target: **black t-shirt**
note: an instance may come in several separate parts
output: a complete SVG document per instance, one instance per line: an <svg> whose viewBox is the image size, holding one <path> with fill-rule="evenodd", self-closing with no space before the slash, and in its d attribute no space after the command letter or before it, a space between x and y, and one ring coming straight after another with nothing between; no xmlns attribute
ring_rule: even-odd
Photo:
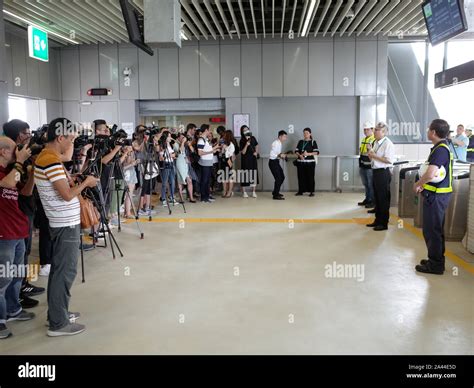
<svg viewBox="0 0 474 388"><path fill-rule="evenodd" d="M297 145L295 152L297 152L301 154L305 151L309 153L315 152L319 152L318 146L316 141L314 140L304 141L306 140L300 140ZM312 155L305 157L305 160L315 160L315 157Z"/></svg>

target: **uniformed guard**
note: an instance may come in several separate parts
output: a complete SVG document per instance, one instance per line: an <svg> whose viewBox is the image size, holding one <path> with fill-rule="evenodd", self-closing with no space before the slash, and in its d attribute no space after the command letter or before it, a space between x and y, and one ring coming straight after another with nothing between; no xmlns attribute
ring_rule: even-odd
<svg viewBox="0 0 474 388"><path fill-rule="evenodd" d="M373 144L375 140L374 133L374 125L370 122L366 122L363 129L365 137L362 139L360 147L359 169L360 177L365 189L365 199L357 204L360 206L365 206L365 208L373 208L374 206L373 172L372 172L370 159L368 156L368 148Z"/></svg>
<svg viewBox="0 0 474 388"><path fill-rule="evenodd" d="M442 275L445 269L445 244L444 231L445 213L451 197L452 189L452 180L453 156L450 150L446 139L449 133L449 124L444 120L440 119L436 119L431 122L428 131L428 138L434 145L431 149L428 159L429 166L426 171L414 185L414 192L423 194L423 234L428 252L428 259L421 260L420 264L415 267L418 272L437 274ZM446 172L445 178L437 184L432 182L437 175L442 166Z"/></svg>
<svg viewBox="0 0 474 388"><path fill-rule="evenodd" d="M471 127L470 126L467 130L467 134L469 141L469 142L467 150L467 162L474 162L474 143L473 128Z"/></svg>

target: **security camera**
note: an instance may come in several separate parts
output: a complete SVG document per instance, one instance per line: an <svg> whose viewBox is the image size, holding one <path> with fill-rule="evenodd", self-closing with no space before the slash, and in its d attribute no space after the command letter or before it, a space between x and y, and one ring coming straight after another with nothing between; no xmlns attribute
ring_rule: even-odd
<svg viewBox="0 0 474 388"><path fill-rule="evenodd" d="M126 66L123 70L123 76L126 77L130 77L132 73L132 72L131 68L127 67Z"/></svg>

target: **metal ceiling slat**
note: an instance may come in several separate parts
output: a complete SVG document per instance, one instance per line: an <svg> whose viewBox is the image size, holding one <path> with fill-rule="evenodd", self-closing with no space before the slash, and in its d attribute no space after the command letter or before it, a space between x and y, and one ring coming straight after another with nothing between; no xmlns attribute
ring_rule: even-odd
<svg viewBox="0 0 474 388"><path fill-rule="evenodd" d="M381 11L387 4L390 0L381 0L370 13L369 13L361 24L360 32L357 33L357 36L374 20Z"/></svg>
<svg viewBox="0 0 474 388"><path fill-rule="evenodd" d="M242 0L238 0L238 3L244 26L247 38L248 40L249 38L249 33L247 25L244 11L242 3Z"/></svg>
<svg viewBox="0 0 474 388"><path fill-rule="evenodd" d="M410 29L411 29L422 21L424 20L424 16L422 15L418 17L404 25L401 29L403 30L405 34L410 35Z"/></svg>
<svg viewBox="0 0 474 388"><path fill-rule="evenodd" d="M254 30L255 36L256 39L258 36L256 21L254 10L253 4L253 0L250 0L250 5L252 18Z"/></svg>
<svg viewBox="0 0 474 388"><path fill-rule="evenodd" d="M406 1L401 0L403 1L401 3L397 5L396 9L386 18L380 23L374 31L374 35L376 35L387 25L396 17L400 14L402 10L403 10L410 4L410 0L404 0Z"/></svg>
<svg viewBox="0 0 474 388"><path fill-rule="evenodd" d="M110 36L113 37L117 37L115 38L119 41L128 41L128 35L126 31L127 30L118 30L109 22L107 25L108 31ZM94 12L90 10L92 9L86 7L82 4L79 3L78 0L72 0L73 2L75 4L76 4L82 9L90 16L90 20L97 20L97 14L94 14ZM104 20L102 19L101 18L101 22L96 23L94 22L99 28L104 25L102 24ZM61 0L63 4L66 0ZM71 1L67 0L70 5Z"/></svg>
<svg viewBox="0 0 474 388"><path fill-rule="evenodd" d="M272 39L274 36L274 28L275 6L275 0L272 0Z"/></svg>
<svg viewBox="0 0 474 388"><path fill-rule="evenodd" d="M13 13L40 26L56 33L60 35L64 35L65 37L69 38L70 34L70 30L68 27L61 24L48 18L42 14L15 2L10 2L4 4L4 9ZM85 43L89 44L91 42L86 36L77 34L75 40L81 43ZM49 20L54 22L54 26L50 26L45 20Z"/></svg>
<svg viewBox="0 0 474 388"><path fill-rule="evenodd" d="M226 0L227 5L229 9L234 26L237 32L238 37L240 40L240 30L233 8L231 0Z"/></svg>
<svg viewBox="0 0 474 388"><path fill-rule="evenodd" d="M358 32L357 35L358 36L363 32L365 32L367 37L371 32L372 32L374 28L378 26L383 20L400 2L400 0L391 0L381 11L377 16L365 29Z"/></svg>
<svg viewBox="0 0 474 388"><path fill-rule="evenodd" d="M297 6L297 0L295 0L294 3L292 14L291 23L290 22L289 32L292 31L293 31L293 25L296 12Z"/></svg>
<svg viewBox="0 0 474 388"><path fill-rule="evenodd" d="M191 19L197 27L205 39L208 40L208 36L206 31L194 12L191 8L187 0L181 0L181 4L184 8Z"/></svg>
<svg viewBox="0 0 474 388"><path fill-rule="evenodd" d="M412 9L410 13L409 13L402 19L392 26L392 28L383 33L384 36L391 32L396 35L404 25L412 20L419 15L420 11L417 6L416 8Z"/></svg>
<svg viewBox="0 0 474 388"><path fill-rule="evenodd" d="M97 1L93 0L85 0L86 3L104 17L111 21L115 26L116 31L121 31L125 36L126 38L124 39L128 40L128 37L126 29L124 22L123 17L118 18L112 13L103 10L107 10L102 6L97 5ZM78 0L73 0L76 1L80 1Z"/></svg>
<svg viewBox="0 0 474 388"><path fill-rule="evenodd" d="M348 0L348 1L341 12L341 13L333 26L331 33L331 37L333 37L337 31L344 18L347 14L352 6L354 4L355 0Z"/></svg>
<svg viewBox="0 0 474 388"><path fill-rule="evenodd" d="M112 6L110 7L117 9L115 10L121 13L121 8L119 4L119 1L117 0L109 0L108 3Z"/></svg>
<svg viewBox="0 0 474 388"><path fill-rule="evenodd" d="M220 0L215 0L215 3L218 9L220 15L223 21L229 35L232 40L233 38L233 37L230 31L230 27L226 16L224 12L223 8L220 2Z"/></svg>
<svg viewBox="0 0 474 388"><path fill-rule="evenodd" d="M204 24L207 28L214 39L215 41L217 38L216 33L203 10L197 0L192 0L192 3L197 11L202 20L203 20Z"/></svg>
<svg viewBox="0 0 474 388"><path fill-rule="evenodd" d="M84 28L84 20L88 20L88 16L78 10L72 10L70 7L70 3L66 5L66 4L53 0L36 0L41 4L42 4L49 9L53 9L59 13L63 13L69 20L70 23L73 20L79 27L78 29L81 30ZM96 20L92 19L87 26L90 32L94 34L97 39L100 37L110 43L114 43L116 39L115 35L108 32L104 32L104 28ZM78 14L80 16L78 19Z"/></svg>
<svg viewBox="0 0 474 388"><path fill-rule="evenodd" d="M308 26L308 35L310 31L313 24L313 22L317 13L317 11L319 6L320 0L317 0L312 14L311 19Z"/></svg>
<svg viewBox="0 0 474 388"><path fill-rule="evenodd" d="M143 0L133 0L134 5L142 12L143 15L144 9L144 5Z"/></svg>
<svg viewBox="0 0 474 388"><path fill-rule="evenodd" d="M190 31L186 25L183 25L182 29L188 40L192 40L192 36L194 34Z"/></svg>
<svg viewBox="0 0 474 388"><path fill-rule="evenodd" d="M298 29L298 37L300 36L303 25L304 20L308 6L309 2L309 0L305 0L305 1L302 12L300 16L300 21ZM262 0L262 4L263 2L263 0Z"/></svg>
<svg viewBox="0 0 474 388"><path fill-rule="evenodd" d="M265 39L266 35L265 26L264 7L264 2L265 1L261 0L261 12L262 16L263 32L263 36Z"/></svg>
<svg viewBox="0 0 474 388"><path fill-rule="evenodd" d="M401 13L397 19L385 26L383 30L384 32L384 36L388 33L409 15L413 12L418 8L422 1L423 0L415 0L411 2L410 6Z"/></svg>
<svg viewBox="0 0 474 388"><path fill-rule="evenodd" d="M331 4L331 0L326 0L326 2L319 20L315 28L314 35L316 37L319 30L328 11L329 7Z"/></svg>
<svg viewBox="0 0 474 388"><path fill-rule="evenodd" d="M363 20L376 4L378 0L371 0L366 4L361 12L355 19L350 26L347 33L350 36Z"/></svg>
<svg viewBox="0 0 474 388"><path fill-rule="evenodd" d="M343 0L338 0L331 13L327 21L323 31L323 37L325 36L329 29L333 21L343 2Z"/></svg>
<svg viewBox="0 0 474 388"><path fill-rule="evenodd" d="M342 36L348 27L355 21L357 16L361 10L364 6L366 2L366 0L359 0L356 6L354 11L354 15L352 18L348 18L344 23L340 30L339 35Z"/></svg>
<svg viewBox="0 0 474 388"><path fill-rule="evenodd" d="M286 0L284 0L283 3L282 15L282 19L281 28L280 37L283 37L284 23L285 19L286 5Z"/></svg>
<svg viewBox="0 0 474 388"><path fill-rule="evenodd" d="M218 31L222 38L223 39L225 39L224 33L215 13L210 3L210 0L204 0L204 4L212 19Z"/></svg>
<svg viewBox="0 0 474 388"><path fill-rule="evenodd" d="M185 24L192 32L197 39L198 40L200 40L199 32L195 29L194 25L188 18L184 12L181 13L181 18L184 22Z"/></svg>
<svg viewBox="0 0 474 388"><path fill-rule="evenodd" d="M106 10L106 11L111 13L118 18L122 20L123 20L123 15L119 6L117 10L117 8L116 5L112 5L110 2L111 1L101 0L92 0L95 1Z"/></svg>

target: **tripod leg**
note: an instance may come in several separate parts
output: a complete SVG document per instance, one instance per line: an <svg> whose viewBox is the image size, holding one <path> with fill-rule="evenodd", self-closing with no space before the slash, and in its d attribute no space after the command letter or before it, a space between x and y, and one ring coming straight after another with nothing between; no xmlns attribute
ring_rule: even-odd
<svg viewBox="0 0 474 388"><path fill-rule="evenodd" d="M120 206L118 185L117 183L115 187L116 189L116 194L117 208L118 226L118 232L122 231L121 230L121 226L120 211Z"/></svg>
<svg viewBox="0 0 474 388"><path fill-rule="evenodd" d="M81 257L81 261L82 279L82 283L85 283L85 277L84 262L84 258L83 241L83 233L81 230L80 237L80 243Z"/></svg>
<svg viewBox="0 0 474 388"><path fill-rule="evenodd" d="M144 239L144 234L142 231L138 222L138 215L136 212L135 208L130 191L130 190L127 184L124 189L125 190L124 194L125 198L125 202L128 200L130 203L131 208L134 214L136 214L135 221L137 227L140 234L140 238L143 239Z"/></svg>

